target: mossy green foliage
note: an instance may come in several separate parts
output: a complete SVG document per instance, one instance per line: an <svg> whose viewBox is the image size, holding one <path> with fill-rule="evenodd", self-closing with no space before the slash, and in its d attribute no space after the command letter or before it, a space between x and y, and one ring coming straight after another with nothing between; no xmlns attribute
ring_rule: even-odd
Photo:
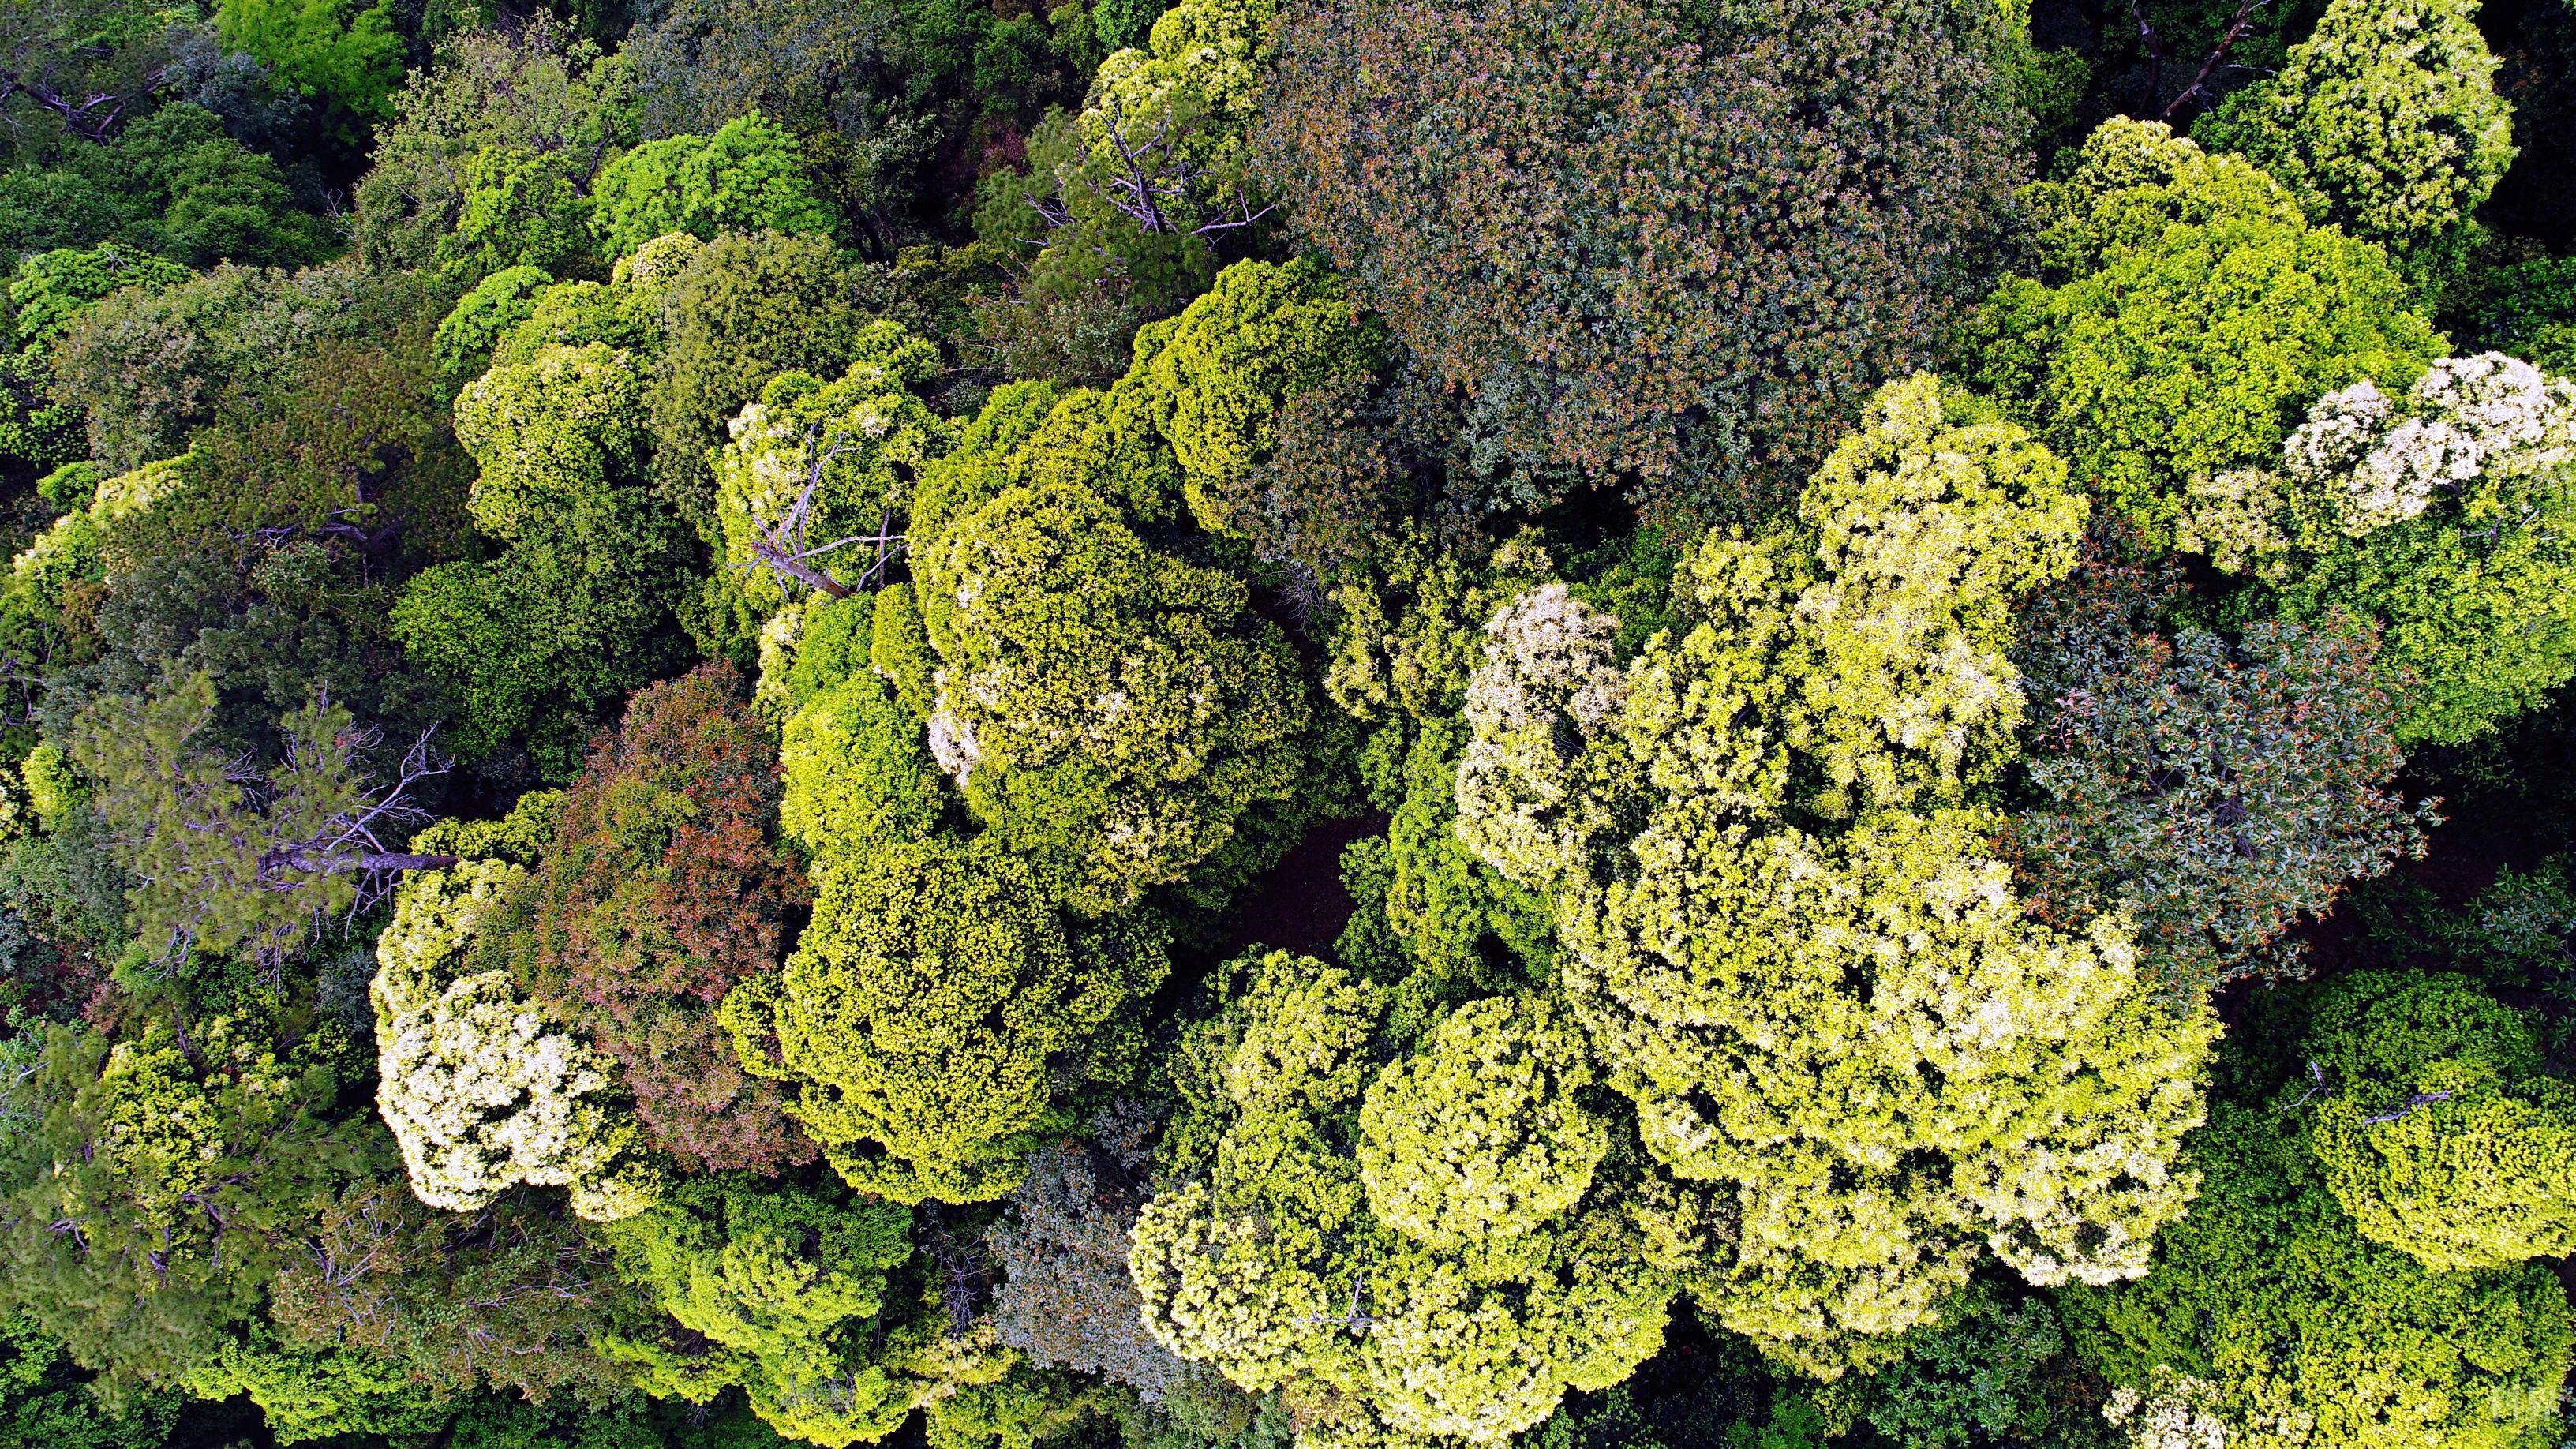
<svg viewBox="0 0 2576 1449"><path fill-rule="evenodd" d="M314 915L346 911L356 898L359 883L326 843L361 809L367 769L352 747L358 726L346 709L317 695L276 722L282 757L268 770L221 745L214 681L200 670L141 700L109 697L85 710L71 733L69 758L88 778L102 782L93 806L126 847L121 857L136 881L126 898L139 952L152 960L180 960L196 949L273 961L300 944L313 929Z"/></svg>
<svg viewBox="0 0 2576 1449"><path fill-rule="evenodd" d="M175 459L114 477L100 478L96 467L48 475L66 498L65 511L12 558L8 579L0 585L0 629L5 629L11 647L31 658L64 658L87 651L80 615L104 583L124 528L179 489L184 477Z"/></svg>
<svg viewBox="0 0 2576 1449"><path fill-rule="evenodd" d="M0 1441L110 1449L280 1442L360 1449L777 1449L1731 1449L2547 1449L2561 1434L2576 1322L2552 1267L2576 1252L2576 905L2565 804L2576 644L2576 285L2562 202L2576 14L2558 0L2139 0L2134 15L2013 0L995 0L405 0L46 0L0 12L0 1025Z"/></svg>
<svg viewBox="0 0 2576 1449"><path fill-rule="evenodd" d="M363 1358L377 1374L400 1373L413 1400L438 1401L470 1413L479 1391L600 1411L627 1392L626 1374L591 1349L590 1336L625 1313L627 1298L601 1249L562 1205L542 1190L514 1190L468 1216L428 1207L399 1170L354 1183L311 1205L302 1246L270 1282L268 1315L276 1343L253 1338L257 1347Z"/></svg>
<svg viewBox="0 0 2576 1449"><path fill-rule="evenodd" d="M2311 222L2337 225L2352 237L2380 243L2421 281L2433 281L2461 239L2461 225L2486 199L2515 157L2511 104L2493 87L2497 62L2476 24L2476 0L2334 0L2306 39L2291 47L2279 73L2236 92L2192 133L2205 147L2242 154L2298 197Z"/></svg>
<svg viewBox="0 0 2576 1449"><path fill-rule="evenodd" d="M9 1046L13 1128L0 1136L0 1192L7 1202L3 1302L60 1343L74 1361L119 1385L176 1387L220 1358L230 1329L258 1312L268 1278L295 1252L314 1204L350 1177L368 1174L388 1160L390 1144L374 1122L337 1122L333 1109L350 1067L346 1043L321 1035L282 1047L264 1039L255 1022L219 1018L191 1023L184 1048L175 1023L146 1023L115 1041L94 1030L59 1025Z"/></svg>
<svg viewBox="0 0 2576 1449"><path fill-rule="evenodd" d="M1287 805L1300 780L1311 704L1283 634L1253 612L1242 577L1155 544L1143 530L1177 513L1172 454L1142 415L1149 402L1132 379L1105 394L1005 388L918 487L913 514L915 597L940 665L929 735L932 750L979 820L1087 913L1126 907L1152 886L1179 883L1228 850L1247 811Z"/></svg>
<svg viewBox="0 0 2576 1449"><path fill-rule="evenodd" d="M90 1395L61 1345L20 1313L0 1321L0 1429L19 1443L57 1446L61 1449L154 1449L164 1443L177 1407L175 1394L142 1395L112 1411Z"/></svg>
<svg viewBox="0 0 2576 1449"><path fill-rule="evenodd" d="M902 1301L888 1274L912 1257L909 1212L830 1188L810 1189L724 1174L692 1180L649 1211L619 1224L607 1234L619 1271L666 1321L658 1331L610 1334L600 1344L610 1359L629 1365L645 1393L704 1405L729 1389L743 1390L755 1412L783 1436L834 1448L886 1438L940 1385L937 1366L999 1374L998 1353L961 1346L939 1366L937 1313Z"/></svg>
<svg viewBox="0 0 2576 1449"><path fill-rule="evenodd" d="M651 239L673 232L687 232L709 241L722 232L830 232L835 221L807 178L793 135L756 113L735 118L707 136L683 135L643 143L603 166L594 184L593 231L608 257L624 257Z"/></svg>
<svg viewBox="0 0 2576 1449"><path fill-rule="evenodd" d="M501 269L482 279L459 299L432 337L440 362L453 372L476 371L500 339L531 317L539 297L554 285L555 279L541 267L521 265Z"/></svg>
<svg viewBox="0 0 2576 1449"><path fill-rule="evenodd" d="M1277 6L1270 0L1179 0L1152 21L1143 42L1110 54L1097 70L1077 127L1100 176L1113 175L1118 153L1113 127L1133 149L1158 125L1170 124L1180 138L1177 151L1199 183L1183 200L1194 208L1173 218L1191 227L1207 215L1222 215L1254 183L1244 174L1249 161L1249 130L1256 118Z"/></svg>
<svg viewBox="0 0 2576 1449"><path fill-rule="evenodd" d="M595 272L598 243L591 230L595 206L582 189L587 158L556 148L533 150L505 143L485 145L461 165L460 215L440 246L452 272L467 276L532 266L550 273Z"/></svg>
<svg viewBox="0 0 2576 1449"><path fill-rule="evenodd" d="M1823 1395L1825 1412L1871 1431L1876 1440L1915 1449L1957 1449L1995 1441L2076 1446L2108 1439L2083 1406L2069 1402L2058 1385L2070 1367L2068 1339L2047 1296L2025 1291L2018 1296L1980 1277L1944 1303L1938 1322L1918 1327L1890 1343L1888 1362L1837 1383Z"/></svg>
<svg viewBox="0 0 2576 1449"><path fill-rule="evenodd" d="M1577 1204L1611 1147L1609 1123L1577 1099L1594 1078L1585 1042L1562 1008L1544 998L1528 1003L1490 997L1461 1006L1442 1019L1419 1056L1391 1064L1370 1084L1361 1104L1359 1162L1373 1212L1381 1222L1431 1247L1457 1249L1473 1244L1501 1253Z"/></svg>
<svg viewBox="0 0 2576 1449"><path fill-rule="evenodd" d="M981 303L972 314L978 341L1010 376L1073 386L1107 384L1126 371L1139 325L1170 316L1204 289L1220 267L1213 247L1202 236L1143 230L1096 186L1076 117L1057 110L1044 117L1027 141L1027 171L1001 171L985 178L974 218L983 248L967 256L1017 268L1010 292ZM1048 211L1067 218L1064 226L1050 225Z"/></svg>
<svg viewBox="0 0 2576 1449"><path fill-rule="evenodd" d="M22 165L0 172L0 238L14 255L115 244L201 267L228 261L254 266L297 266L321 262L339 248L332 223L301 204L278 160L228 135L223 119L196 104L181 101L160 106L123 126L106 145L73 144L42 165Z"/></svg>
<svg viewBox="0 0 2576 1449"><path fill-rule="evenodd" d="M2220 1425L2231 1443L2258 1445L2526 1446L2556 1431L2558 1392L2575 1335L2564 1292L2543 1264L2440 1273L2361 1235L2324 1179L2297 1114L2283 1110L2299 1094L2295 1085L2279 1101L2220 1105L2191 1153L2205 1180L2192 1213L2166 1230L2152 1274L2125 1288L2074 1291L2063 1301L2078 1350L2114 1382L2183 1403Z"/></svg>
<svg viewBox="0 0 2576 1449"><path fill-rule="evenodd" d="M22 258L7 288L16 343L21 347L41 346L60 334L92 303L127 286L159 289L189 277L187 268L160 256L110 245L86 249L62 248Z"/></svg>
<svg viewBox="0 0 2576 1449"><path fill-rule="evenodd" d="M1390 724L1371 738L1361 766L1381 772L1371 781L1373 797L1393 806L1387 832L1355 841L1344 853L1341 870L1359 908L1336 944L1343 961L1394 986L1390 1020L1398 1034L1410 1035L1468 996L1512 989L1531 976L1543 977L1554 950L1554 918L1545 897L1505 878L1458 838L1455 780L1466 731L1454 720L1434 719L1411 731Z"/></svg>
<svg viewBox="0 0 2576 1449"><path fill-rule="evenodd" d="M454 1407L444 1394L424 1390L404 1364L365 1352L334 1348L303 1350L282 1346L263 1333L246 1342L228 1341L214 1362L190 1374L186 1387L198 1398L221 1401L241 1394L257 1406L276 1442L285 1445L350 1436L382 1437L401 1442L439 1433L453 1417Z"/></svg>
<svg viewBox="0 0 2576 1449"><path fill-rule="evenodd" d="M291 272L253 266L219 266L164 289L114 292L87 310L53 348L54 372L84 408L93 460L113 474L187 452L194 431L216 420L229 398L274 397L314 374L319 350L330 344L398 340L412 325L411 309L423 298L417 278L373 276L351 266ZM221 389L206 385L211 376L228 380Z"/></svg>
<svg viewBox="0 0 2576 1449"><path fill-rule="evenodd" d="M714 518L712 462L729 437L727 425L780 372L795 371L835 380L868 351L879 320L895 307L888 269L860 263L822 233L769 230L753 234L727 232L696 247L672 238L658 238L628 260L629 284L655 288L652 311L662 326L661 354L647 390L656 488L708 541L720 537Z"/></svg>
<svg viewBox="0 0 2576 1449"><path fill-rule="evenodd" d="M648 241L632 255L618 260L607 282L582 279L534 287L524 305L503 303L507 323L494 329L489 362L496 366L528 364L547 348L604 345L631 354L640 367L664 361L666 335L671 329L665 305L666 291L707 250L704 244L688 233L673 233ZM468 302L459 302L458 313L467 312Z"/></svg>
<svg viewBox="0 0 2576 1449"><path fill-rule="evenodd" d="M2455 973L2371 973L2344 978L2324 990L2304 1049L2332 1088L2313 1109L2312 1144L2327 1185L2364 1238L2399 1249L2439 1272L2510 1266L2532 1259L2562 1257L2576 1244L2576 1091L2540 1071L2540 1051L2526 1021Z"/></svg>
<svg viewBox="0 0 2576 1449"><path fill-rule="evenodd" d="M216 28L226 41L271 66L282 79L308 96L327 103L343 126L361 128L393 114L392 95L401 85L404 73L404 42L389 4L360 5L357 0L223 0L213 8Z"/></svg>
<svg viewBox="0 0 2576 1449"><path fill-rule="evenodd" d="M477 527L502 547L496 559L444 563L413 578L392 611L392 627L420 668L452 690L461 715L454 738L468 752L488 753L533 733L545 772L560 780L576 769L582 732L601 707L674 662L673 614L681 590L679 525L646 487L644 384L631 355L595 341L580 347L546 347L528 362L495 367L461 393L456 408L458 438L483 468L467 499Z"/></svg>
<svg viewBox="0 0 2576 1449"><path fill-rule="evenodd" d="M2449 307L2461 314L2463 326L2480 347L2504 351L2560 376L2576 374L2576 258L2536 257L2490 267L2473 268L2445 299Z"/></svg>
<svg viewBox="0 0 2576 1449"><path fill-rule="evenodd" d="M779 762L785 785L779 814L783 832L800 846L821 874L861 862L879 846L929 839L955 812L954 795L932 762L923 738L921 721L871 665L870 648L890 631L870 628L872 620L899 613L910 595L903 585L874 597L860 595L808 609L785 691L791 708L782 727Z"/></svg>
<svg viewBox="0 0 2576 1449"><path fill-rule="evenodd" d="M1359 907L1336 946L1345 963L1395 987L1391 1018L1399 1035L1411 1035L1449 1005L1544 978L1554 944L1553 911L1543 895L1507 878L1473 851L1459 835L1456 778L1469 731L1461 715L1472 670L1482 656L1482 626L1517 595L1549 581L1554 560L1525 535L1493 549L1444 551L1417 535L1403 539L1335 589L1325 689L1336 705L1371 730L1354 759L1372 806L1392 816L1384 836L1357 840L1344 854L1343 873Z"/></svg>
<svg viewBox="0 0 2576 1449"><path fill-rule="evenodd" d="M1237 963L1241 995L1183 1044L1185 1110L1164 1151L1176 1183L1144 1208L1131 1262L1150 1328L1176 1354L1213 1364L1246 1390L1281 1389L1319 1407L1313 1439L1367 1443L1387 1434L1497 1443L1546 1419L1568 1388L1601 1389L1624 1378L1661 1343L1673 1278L1648 1260L1642 1231L1620 1205L1624 1175L1604 1169L1606 1126L1577 1099L1588 1074L1562 1015L1544 1005L1495 999L1460 1008L1408 1059L1388 1063L1384 991L1320 961L1277 953Z"/></svg>
<svg viewBox="0 0 2576 1449"><path fill-rule="evenodd" d="M2293 194L2240 157L2209 154L2160 125L2113 119L2094 132L2068 180L2034 185L2024 199L2039 222L2037 276L2008 278L1966 327L1971 379L2029 422L2083 482L2154 544L2168 541L2188 486L2231 469L2270 465L2309 401L2365 378L2391 390L2411 384L2441 349L2440 337L2409 306L2406 286L2380 246L2310 222Z"/></svg>
<svg viewBox="0 0 2576 1449"><path fill-rule="evenodd" d="M1113 923L1097 931L1075 931L1027 865L988 835L966 845L947 837L887 845L852 859L826 857L818 864L815 915L782 973L736 986L720 1010L747 1067L795 1086L788 1109L851 1186L906 1202L988 1200L1016 1187L1039 1133L1051 1126L1058 1083L1118 1074L1140 1043L1129 1003L1158 984L1168 964L1150 923Z"/></svg>
<svg viewBox="0 0 2576 1449"><path fill-rule="evenodd" d="M509 34L478 30L450 37L441 64L420 70L393 99L393 117L377 132L370 168L352 193L355 250L370 266L387 269L459 267L461 286L519 260L513 251L529 237L478 224L461 235L479 156L528 158L562 151L581 163L557 173L567 186L588 180L601 160L636 142L636 124L625 77L598 49L550 16ZM540 229L546 247L569 241L591 250L578 215L567 233L554 176L539 174L529 208L484 206L484 215L535 213L551 223Z"/></svg>

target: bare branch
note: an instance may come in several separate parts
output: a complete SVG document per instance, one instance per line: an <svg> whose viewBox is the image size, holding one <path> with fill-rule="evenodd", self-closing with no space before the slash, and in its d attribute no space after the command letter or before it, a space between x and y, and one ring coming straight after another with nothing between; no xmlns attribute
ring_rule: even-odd
<svg viewBox="0 0 2576 1449"><path fill-rule="evenodd" d="M806 446L811 451L819 440L825 445L813 454L802 490L783 516L753 541L752 567L766 567L779 577L841 599L855 591L813 564L813 560L853 545L874 543L877 547L876 561L862 574L859 588L867 588L880 577L889 558L889 548L901 545L904 536L890 533L891 514L885 514L875 535L853 535L812 546L806 540L816 497L829 465L860 445L850 434L836 432L825 441L820 422L808 431Z"/></svg>
<svg viewBox="0 0 2576 1449"><path fill-rule="evenodd" d="M392 827L414 825L428 819L428 812L413 803L416 786L447 773L453 761L433 749L434 728L419 735L406 752L393 779L363 793L357 805L327 821L321 830L304 838L275 842L259 857L258 878L262 888L286 892L302 888L310 877L360 873L371 879L360 888L363 895L386 874L456 865L454 855L412 853L387 849L382 837ZM345 731L328 748L343 759L372 747L379 736L370 728ZM290 752L289 767L310 767L320 762L296 760Z"/></svg>
<svg viewBox="0 0 2576 1449"><path fill-rule="evenodd" d="M2141 111L2152 108L2160 91L2161 75L2165 60L2161 41L2143 13L2137 0L2129 0L2130 15L2137 28L2140 40L2147 50L2149 57L2149 67Z"/></svg>
<svg viewBox="0 0 2576 1449"><path fill-rule="evenodd" d="M1023 199L1035 211L1050 230L1060 229L1073 224L1073 218L1060 196L1049 200L1031 192ZM1034 244L1045 245L1042 239Z"/></svg>
<svg viewBox="0 0 2576 1449"><path fill-rule="evenodd" d="M2361 1125L2380 1125L2400 1120L2422 1107L2451 1100L2454 1092L2446 1090L2432 1093L2421 1093L2410 1096L2404 1104L2394 1111L2361 1119Z"/></svg>
<svg viewBox="0 0 2576 1449"><path fill-rule="evenodd" d="M111 93L66 93L40 78L28 78L14 70L0 69L0 102L21 94L45 109L54 112L74 135L98 145L108 144L121 118L128 99ZM166 77L167 67L152 72L146 81L145 90L157 89Z"/></svg>
<svg viewBox="0 0 2576 1449"><path fill-rule="evenodd" d="M2311 1060L2306 1064L2313 1084L2301 1097L2282 1110L2286 1112L2295 1111L2319 1093L2325 1090L2326 1085L2322 1068L2316 1061Z"/></svg>
<svg viewBox="0 0 2576 1449"><path fill-rule="evenodd" d="M1184 227L1172 211L1204 177L1176 147L1172 117L1168 112L1156 120L1151 135L1140 139L1132 135L1116 98L1107 101L1106 140L1114 158L1114 174L1104 181L1087 175L1082 183L1148 234L1213 236L1252 225L1273 212L1274 205L1252 210L1247 199L1236 197L1232 213L1222 213L1193 227ZM1073 217L1060 192L1052 199L1031 195L1025 199L1052 231L1072 225ZM1095 244L1094 249L1114 261L1112 254Z"/></svg>
<svg viewBox="0 0 2576 1449"><path fill-rule="evenodd" d="M1202 224L1193 231L1193 235L1208 236L1252 225L1267 216L1276 209L1276 204L1266 205L1257 212L1250 209L1248 199L1240 196L1236 199L1237 215L1231 218L1222 216Z"/></svg>
<svg viewBox="0 0 2576 1449"><path fill-rule="evenodd" d="M2220 40L2203 62L2192 82L2165 110L2159 119L2171 124L2189 102L2206 93L2206 87L2213 75L2225 65L2228 54L2249 30L2253 19L2269 0L2240 0L2236 13Z"/></svg>

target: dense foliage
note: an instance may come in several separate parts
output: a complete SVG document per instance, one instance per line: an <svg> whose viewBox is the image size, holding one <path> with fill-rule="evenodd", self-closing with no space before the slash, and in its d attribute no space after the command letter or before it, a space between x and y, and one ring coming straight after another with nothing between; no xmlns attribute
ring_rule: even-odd
<svg viewBox="0 0 2576 1449"><path fill-rule="evenodd" d="M2576 282L2576 13L2561 0L1689 0L186 0L0 0L0 1273L0 1442L77 1449L761 1449L2550 1449L2576 1434Z"/></svg>
<svg viewBox="0 0 2576 1449"><path fill-rule="evenodd" d="M1926 360L2005 204L2020 113L1996 11L1929 4L1777 3L1682 11L1615 0L1571 6L1506 3L1464 6L1289 4L1280 20L1279 95L1260 140L1303 228L1445 383L1467 394L1466 436L1501 500L1544 504L1583 482L1634 475L1651 499L1698 507L1778 506L1879 379Z"/></svg>

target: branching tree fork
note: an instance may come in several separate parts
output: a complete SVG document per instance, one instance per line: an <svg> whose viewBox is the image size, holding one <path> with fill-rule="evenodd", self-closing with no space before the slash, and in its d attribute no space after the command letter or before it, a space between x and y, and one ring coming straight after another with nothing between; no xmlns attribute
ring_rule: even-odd
<svg viewBox="0 0 2576 1449"><path fill-rule="evenodd" d="M0 8L0 124L19 131L21 98L55 117L71 136L94 145L109 145L130 106L160 89L173 73L166 48L154 40L130 36L132 11L100 0L13 0Z"/></svg>
<svg viewBox="0 0 2576 1449"><path fill-rule="evenodd" d="M1185 202L1205 173L1191 163L1177 146L1173 116L1168 110L1156 120L1151 136L1139 142L1130 139L1119 102L1113 96L1107 103L1106 135L1115 161L1106 180L1085 173L1081 182L1110 206L1136 222L1146 234L1212 236L1249 226L1269 215L1275 205L1252 210L1248 198L1237 192L1232 213L1223 212L1195 226L1185 226L1173 214L1174 205ZM1062 196L1061 177L1055 198L1029 194L1027 201L1053 231L1073 225L1075 218Z"/></svg>
<svg viewBox="0 0 2576 1449"><path fill-rule="evenodd" d="M2240 0L2227 28L2200 65L2191 83L2154 117L2170 125L2183 117L2191 103L2214 99L2208 87L2221 72L2256 70L2228 59L2270 0ZM2167 57L2162 40L2145 16L2137 0L2130 0L2129 11L2149 60L2140 111L2155 111Z"/></svg>
<svg viewBox="0 0 2576 1449"><path fill-rule="evenodd" d="M217 748L205 738L217 709L212 681L200 673L146 699L109 700L85 712L74 734L73 759L97 786L94 806L118 838L126 866L138 880L127 898L139 939L158 944L163 959L178 959L197 946L219 951L244 949L272 968L329 914L351 918L384 898L402 872L453 865L455 856L407 852L391 844L398 832L430 818L417 802L423 787L451 767L426 731L413 741L388 778L371 778L360 762L381 741L378 729L360 726L323 691L281 720L282 762L265 772L251 752Z"/></svg>
<svg viewBox="0 0 2576 1449"><path fill-rule="evenodd" d="M865 441L853 433L837 430L826 438L819 422L809 431L806 449L811 459L801 491L786 511L754 541L754 565L768 568L785 583L792 581L840 599L883 583L888 565L903 552L907 536L891 531L892 513L884 510L874 534L853 534L818 544L808 542L818 492L833 461L860 448ZM872 544L876 555L854 584L844 584L814 561L841 549Z"/></svg>
<svg viewBox="0 0 2576 1449"><path fill-rule="evenodd" d="M25 75L13 69L0 68L0 104L22 95L59 117L69 132L96 145L109 142L129 98L112 93L62 89L41 74Z"/></svg>

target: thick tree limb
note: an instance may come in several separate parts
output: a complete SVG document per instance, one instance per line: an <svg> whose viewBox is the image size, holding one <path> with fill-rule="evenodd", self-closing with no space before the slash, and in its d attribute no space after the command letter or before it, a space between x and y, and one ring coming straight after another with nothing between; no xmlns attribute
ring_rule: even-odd
<svg viewBox="0 0 2576 1449"><path fill-rule="evenodd" d="M94 144L104 145L109 142L130 98L110 93L66 93L40 78L31 79L12 69L0 68L0 103L21 95L58 116L73 134ZM167 71L156 70L147 80L146 90L159 87Z"/></svg>
<svg viewBox="0 0 2576 1449"><path fill-rule="evenodd" d="M2244 69L2227 59L2269 0L2240 0L2234 15L2215 46L2202 61L2190 84L2159 111L2157 104L2167 57L2161 38L2144 15L2138 0L2130 0L2129 13L2148 56L2147 76L2137 114L2155 113L2156 119L2171 125L2195 100L2207 97L2209 84L2220 71Z"/></svg>
<svg viewBox="0 0 2576 1449"><path fill-rule="evenodd" d="M381 894L376 877L419 869L441 868L458 863L453 855L411 853L390 848L382 836L397 826L408 827L426 820L429 815L413 802L416 786L446 773L453 762L433 749L434 728L417 737L405 754L393 779L364 792L356 806L325 821L321 829L305 837L274 842L261 854L258 873L264 888L285 891L301 889L310 877L354 873L370 876L370 885L360 887L360 895L371 900ZM325 761L301 760L290 742L289 769L344 767L351 756L372 747L379 735L372 727L346 731L323 748L337 758Z"/></svg>
<svg viewBox="0 0 2576 1449"><path fill-rule="evenodd" d="M2227 66L2227 56L2248 31L2255 17L2269 0L2242 0L2229 26L2218 43L2204 60L2190 85L2167 106L2160 119L2170 124L2194 98L2205 95L2208 82L2218 70Z"/></svg>
<svg viewBox="0 0 2576 1449"><path fill-rule="evenodd" d="M2361 1119L2361 1125L2379 1125L2399 1121L2422 1107L2451 1100L2454 1094L2448 1090L2430 1093L2421 1093L2410 1096L2404 1104L2394 1111Z"/></svg>

